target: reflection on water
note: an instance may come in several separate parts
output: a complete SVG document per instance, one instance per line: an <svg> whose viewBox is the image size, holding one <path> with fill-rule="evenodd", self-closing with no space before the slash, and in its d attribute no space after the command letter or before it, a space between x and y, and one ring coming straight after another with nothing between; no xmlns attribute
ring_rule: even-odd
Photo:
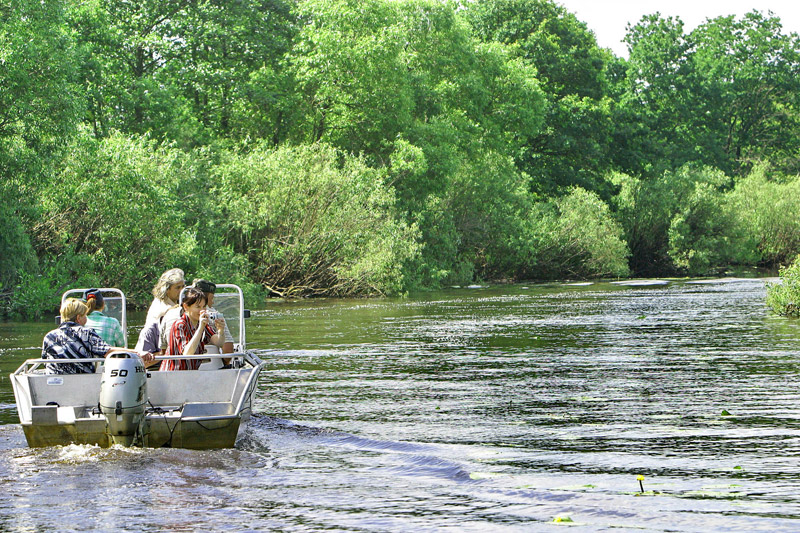
<svg viewBox="0 0 800 533"><path fill-rule="evenodd" d="M549 530L554 520L591 530L612 528L681 531L795 531L800 523L800 417L797 409L799 322L767 315L762 280L731 280L713 283L553 285L463 289L403 300L329 300L273 305L256 313L248 325L250 347L270 348L249 434L234 450L211 451L98 449L89 446L29 450L14 419L13 397L7 377L0 381L0 472L0 529L260 530L477 531ZM5 377L26 357L34 357L49 325L0 325L0 361ZM636 475L644 476L642 494Z"/></svg>

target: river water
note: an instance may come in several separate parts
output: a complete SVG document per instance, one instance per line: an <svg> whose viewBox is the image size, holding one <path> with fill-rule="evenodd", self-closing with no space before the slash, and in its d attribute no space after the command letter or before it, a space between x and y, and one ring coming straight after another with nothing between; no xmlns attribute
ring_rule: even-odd
<svg viewBox="0 0 800 533"><path fill-rule="evenodd" d="M19 428L8 375L26 358L38 356L41 337L52 325L0 323L0 530L257 531L549 531L566 526L577 531L800 531L800 322L771 316L764 304L764 280L727 280L631 285L601 283L462 288L400 300L327 300L276 304L255 313L248 323L248 345L268 350L248 436L233 449L217 451L105 449L81 446L29 449Z"/></svg>

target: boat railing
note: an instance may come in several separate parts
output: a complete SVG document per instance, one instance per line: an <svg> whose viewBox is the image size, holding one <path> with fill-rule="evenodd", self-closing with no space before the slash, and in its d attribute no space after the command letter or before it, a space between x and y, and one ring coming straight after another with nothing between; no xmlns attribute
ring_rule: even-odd
<svg viewBox="0 0 800 533"><path fill-rule="evenodd" d="M249 351L224 354L205 354L183 355L160 355L155 357L155 361L168 360L174 360L207 359L210 357L221 357L227 359L231 359L233 368L240 368L248 365L255 368L259 368L265 364L263 360L254 353ZM23 362L19 368L13 374L18 375L29 373L33 373L41 369L42 365L49 364L60 365L65 364L88 363L104 363L106 358L57 359L45 358L40 358L36 359L29 359Z"/></svg>
<svg viewBox="0 0 800 533"><path fill-rule="evenodd" d="M170 360L183 360L206 359L213 357L218 358L230 359L242 363L248 363L254 367L260 366L264 364L263 360L251 351L245 351L243 352L223 353L184 355L159 355L155 357L155 361Z"/></svg>

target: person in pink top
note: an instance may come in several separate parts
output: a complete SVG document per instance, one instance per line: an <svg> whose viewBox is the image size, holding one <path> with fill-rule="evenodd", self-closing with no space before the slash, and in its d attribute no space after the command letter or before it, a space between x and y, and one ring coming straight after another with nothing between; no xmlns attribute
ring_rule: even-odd
<svg viewBox="0 0 800 533"><path fill-rule="evenodd" d="M203 354L205 345L210 343L222 348L225 341L224 335L216 333L210 326L205 294L198 289L191 287L184 289L181 295L181 317L173 324L169 335L167 351L165 355L188 355ZM202 364L202 359L184 359L180 360L162 360L160 371L183 370L196 370ZM215 323L216 330L222 332L225 326L224 319L218 318Z"/></svg>

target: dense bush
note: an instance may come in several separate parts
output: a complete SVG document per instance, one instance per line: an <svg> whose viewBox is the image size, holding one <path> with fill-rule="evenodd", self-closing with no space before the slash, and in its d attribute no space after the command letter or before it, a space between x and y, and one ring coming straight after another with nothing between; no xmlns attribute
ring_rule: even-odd
<svg viewBox="0 0 800 533"><path fill-rule="evenodd" d="M14 205L18 200L13 192L9 190L4 184L0 183L0 220L4 221L0 227L0 250L4 251L0 255L0 293L6 293L12 290L20 275L25 272L30 272L36 269L37 259L32 247L24 225Z"/></svg>
<svg viewBox="0 0 800 533"><path fill-rule="evenodd" d="M733 263L747 263L755 260L755 254L738 222L738 214L728 201L727 192L732 185L732 180L719 171L709 167L687 164L676 170L663 173L662 177L646 180L615 173L611 179L620 191L613 200L618 218L625 230L625 238L631 249L631 268L636 275L684 274L705 275L715 268Z"/></svg>
<svg viewBox="0 0 800 533"><path fill-rule="evenodd" d="M219 181L217 192L225 207L222 219L236 251L245 254L251 263L253 279L284 296L381 294L399 292L403 286L403 264L417 254L416 230L399 219L395 212L393 191L385 185L381 173L368 167L361 159L344 154L327 145L317 145L272 149L262 146L246 154L228 152L214 171L214 179Z"/></svg>
<svg viewBox="0 0 800 533"><path fill-rule="evenodd" d="M767 284L767 304L775 313L780 315L796 317L800 316L800 256L798 256L791 265L780 269L780 283L774 284Z"/></svg>
<svg viewBox="0 0 800 533"><path fill-rule="evenodd" d="M491 151L476 151L473 157L464 157L450 176L450 181L443 195L430 195L419 215L426 245L420 258L429 273L427 279L421 280L423 285L452 284L468 283L476 279L495 279L506 276L512 262L512 244L524 226L531 200L526 187L525 176L519 173L510 159Z"/></svg>
<svg viewBox="0 0 800 533"><path fill-rule="evenodd" d="M89 256L85 254L75 254L71 252L71 246L67 246L59 256L46 256L40 261L36 268L22 271L19 276L19 284L10 303L7 308L7 313L13 317L32 318L41 316L47 313L53 313L57 314L61 296L66 289L103 285L95 272L95 266Z"/></svg>
<svg viewBox="0 0 800 533"><path fill-rule="evenodd" d="M623 229L611 214L608 206L594 193L575 187L565 196L556 200L537 203L530 214L529 225L519 244L519 250L528 266L522 276L540 279L550 279L567 277L580 278L603 277L623 277L629 274L627 261L629 252L623 237Z"/></svg>
<svg viewBox="0 0 800 533"><path fill-rule="evenodd" d="M755 167L751 174L737 183L735 190L730 195L731 208L735 214L741 232L757 252L761 261L768 265L786 265L800 253L800 175L792 178L771 179L765 166Z"/></svg>
<svg viewBox="0 0 800 533"><path fill-rule="evenodd" d="M239 257L221 241L222 230L215 224L217 201L209 192L211 188L203 171L201 153L192 158L184 152L145 139L114 135L100 141L86 135L78 138L55 177L42 183L36 193L41 207L28 223L34 246L42 260L39 268L30 268L25 270L11 312L28 316L39 314L56 306L62 291L68 287L94 285L113 286L124 290L133 304L144 305L150 300L149 291L162 272L168 268L181 267L191 276L202 276L222 282L248 283L248 269L244 257Z"/></svg>
<svg viewBox="0 0 800 533"><path fill-rule="evenodd" d="M668 233L669 255L676 270L689 275L707 275L715 269L733 264L750 264L757 259L756 255L737 222L739 218L736 212L730 208L725 189L730 187L731 180L721 172L707 167L697 169L690 167L684 167L671 175L673 179L680 173L687 183L694 182L694 186L671 218Z"/></svg>
<svg viewBox="0 0 800 533"><path fill-rule="evenodd" d="M182 224L181 215L188 198L200 193L186 186L189 181L188 156L182 152L165 147L157 148L153 142L116 135L100 141L84 136L77 142L57 178L41 189L41 219L32 229L37 249L48 257L60 257L66 254L89 257L92 262L87 266L97 277L100 283L113 285L137 295L146 293L167 265L184 267L199 251L196 235ZM79 272L63 272L65 280L81 277Z"/></svg>

